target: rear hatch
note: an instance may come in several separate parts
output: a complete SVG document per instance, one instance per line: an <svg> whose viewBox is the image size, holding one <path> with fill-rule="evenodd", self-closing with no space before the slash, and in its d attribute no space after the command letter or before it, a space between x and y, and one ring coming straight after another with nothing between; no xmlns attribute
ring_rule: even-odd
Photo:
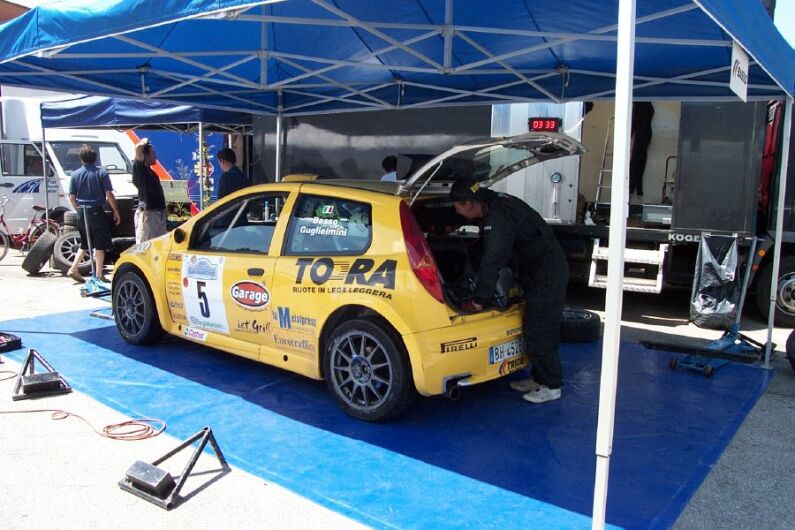
<svg viewBox="0 0 795 530"><path fill-rule="evenodd" d="M409 175L399 189L400 194L416 197L420 192L437 193L447 193L453 182L459 179L474 179L479 182L481 187L488 187L520 170L544 161L584 153L585 149L578 141L564 134L532 132L511 137L487 138L456 146L433 158L420 167L417 171Z"/></svg>

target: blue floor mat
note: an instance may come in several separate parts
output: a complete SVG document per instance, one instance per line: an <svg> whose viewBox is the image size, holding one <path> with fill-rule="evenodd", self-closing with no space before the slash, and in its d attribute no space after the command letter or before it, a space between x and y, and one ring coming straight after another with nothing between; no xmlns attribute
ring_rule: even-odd
<svg viewBox="0 0 795 530"><path fill-rule="evenodd" d="M562 400L537 406L526 403L501 380L464 390L458 402L440 398L420 398L406 413L383 424L369 424L349 418L335 405L324 384L172 337L150 348L130 346L119 337L112 322L91 318L85 311L0 323L0 330L22 336L25 348L36 348L76 389L128 415L163 418L171 435L183 439L206 425L211 426L229 462L253 474L278 483L322 505L375 527L420 528L460 527L523 528L590 528L595 462L595 447L601 343L561 346L565 383ZM668 368L669 353L644 349L640 345L622 344L616 419L607 514L608 524L626 528L668 528L677 518L770 381L772 373L756 367L730 363L710 379L689 371L674 372ZM21 362L28 351L24 349L6 355ZM131 447L131 460L139 457Z"/></svg>

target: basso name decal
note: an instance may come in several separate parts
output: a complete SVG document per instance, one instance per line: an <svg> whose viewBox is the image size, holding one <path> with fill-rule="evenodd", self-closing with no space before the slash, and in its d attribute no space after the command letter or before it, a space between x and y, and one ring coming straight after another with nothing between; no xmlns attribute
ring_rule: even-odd
<svg viewBox="0 0 795 530"><path fill-rule="evenodd" d="M469 338L443 343L441 343L441 353L447 353L464 351L477 348L478 345L476 336Z"/></svg>
<svg viewBox="0 0 795 530"><path fill-rule="evenodd" d="M336 262L330 258L299 258L296 263L298 267L296 278L296 284L302 287L294 287L292 292L299 293L368 294L388 299L392 298L392 294L381 289L394 290L395 282L396 260L385 260L377 264L374 260L365 258L358 258L351 264L347 262ZM326 288L325 284L330 281L342 281L343 286L333 286ZM346 287L357 285L366 287ZM306 286L311 282L314 286Z"/></svg>
<svg viewBox="0 0 795 530"><path fill-rule="evenodd" d="M269 293L265 286L255 282L249 281L239 281L232 285L230 289L230 294L233 300L239 305L245 308L254 310L263 308L267 305L270 299Z"/></svg>

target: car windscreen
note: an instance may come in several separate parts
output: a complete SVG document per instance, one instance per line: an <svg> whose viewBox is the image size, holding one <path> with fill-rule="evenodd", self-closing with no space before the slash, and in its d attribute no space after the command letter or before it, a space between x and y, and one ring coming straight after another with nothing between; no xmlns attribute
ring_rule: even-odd
<svg viewBox="0 0 795 530"><path fill-rule="evenodd" d="M51 146L54 153L65 173L69 176L75 170L81 167L82 163L79 156L80 150L83 145L90 145L94 147L97 153L97 158L96 165L104 169L110 173L131 173L132 169L132 164L120 148L118 144L110 142L85 142L64 141L60 142L51 142Z"/></svg>

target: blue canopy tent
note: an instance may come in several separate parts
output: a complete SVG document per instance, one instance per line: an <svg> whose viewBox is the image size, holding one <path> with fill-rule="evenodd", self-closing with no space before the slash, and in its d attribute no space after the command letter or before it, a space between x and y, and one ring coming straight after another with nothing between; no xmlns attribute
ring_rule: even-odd
<svg viewBox="0 0 795 530"><path fill-rule="evenodd" d="M735 100L729 84L734 43L750 56L747 84L748 99L788 98L777 223L780 235L795 75L795 55L776 30L758 0L568 0L564 2L413 0L398 2L382 0L166 0L159 2L112 0L68 0L40 7L0 27L0 83L91 94L155 100L221 110L277 116L277 139L282 116L356 111L535 101L565 102L616 99L610 228L610 252L598 432L593 527L604 527L619 350L623 260L625 238L632 99ZM771 292L775 293L780 250L778 237Z"/></svg>
<svg viewBox="0 0 795 530"><path fill-rule="evenodd" d="M244 133L250 129L252 122L252 115L247 113L216 110L186 105L176 105L150 100L137 100L97 96L86 96L50 102L41 103L41 115L42 127L54 128L109 127L121 129L134 128L162 128L190 132L198 129L199 124L204 124L204 128L235 133Z"/></svg>

